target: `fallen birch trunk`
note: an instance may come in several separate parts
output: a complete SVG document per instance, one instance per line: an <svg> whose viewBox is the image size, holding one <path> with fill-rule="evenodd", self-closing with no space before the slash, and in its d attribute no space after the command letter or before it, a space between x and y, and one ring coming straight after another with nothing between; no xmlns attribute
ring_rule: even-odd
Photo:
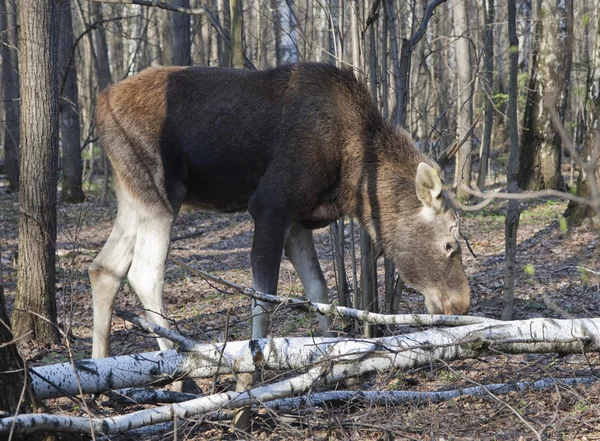
<svg viewBox="0 0 600 441"><path fill-rule="evenodd" d="M557 385L570 387L584 385L589 385L599 380L593 377L578 377L574 378L550 378L542 379L532 382L498 383L441 391L351 391L339 390L311 393L301 396L278 399L264 403L269 409L287 412L308 409L333 403L389 406L393 406L407 404L416 405L424 403L436 403L453 399L462 396L484 396L490 393L497 395L506 394L510 392L522 392L526 390L546 390ZM111 398L117 404L160 404L185 402L199 397L195 395L181 392L158 390L150 388L138 388L128 390Z"/></svg>
<svg viewBox="0 0 600 441"><path fill-rule="evenodd" d="M341 390L312 393L303 396L278 399L264 404L270 409L279 411L290 412L320 406L330 403L357 404L387 406L394 406L406 404L416 405L427 403L436 403L450 400L462 396L485 396L490 394L499 395L506 394L510 392L520 392L530 389L539 391L548 389L558 385L573 387L583 385L589 385L598 380L593 377L584 377L582 378L563 378L559 379L549 378L538 380L533 382L499 383L442 391L345 391Z"/></svg>
<svg viewBox="0 0 600 441"><path fill-rule="evenodd" d="M256 372L256 368L279 371L303 370L310 366L325 362L333 364L325 380L334 381L370 372L421 366L440 360L448 361L476 357L491 353L563 353L598 352L600 348L600 318L569 320L539 319L507 322L491 325L480 324L454 328L434 329L405 335L361 340L330 338L278 338L211 344L193 343L183 337L189 344L185 344L186 353L181 354L171 351L79 361L74 372L70 363L32 368L32 388L40 399L79 394L78 374L83 393L95 393L114 388L135 387L157 381L166 382L175 378L189 378L210 377L220 374ZM139 318L140 323L146 322L145 328L163 336L177 334Z"/></svg>
<svg viewBox="0 0 600 441"><path fill-rule="evenodd" d="M168 422L176 418L184 418L225 409L231 409L254 404L261 404L279 399L297 393L301 394L315 387L322 380L339 381L346 377L343 371L316 366L310 369L306 373L290 379L281 381L268 385L260 386L244 392L229 392L211 395L180 403L143 410L124 415L108 418L69 417L44 414L29 414L6 418L0 420L0 434L9 432L12 426L15 433L39 431L86 433L94 433L98 435L106 435L120 433L146 426ZM484 388L478 392L486 392ZM461 395L456 391L456 396ZM444 397L442 392L439 397Z"/></svg>

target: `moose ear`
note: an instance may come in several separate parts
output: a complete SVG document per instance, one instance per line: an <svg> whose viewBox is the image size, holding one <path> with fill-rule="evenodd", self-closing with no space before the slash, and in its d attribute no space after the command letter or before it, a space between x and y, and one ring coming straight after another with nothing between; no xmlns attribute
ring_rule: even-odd
<svg viewBox="0 0 600 441"><path fill-rule="evenodd" d="M436 213L442 211L442 194L443 186L440 178L436 170L428 164L422 162L418 165L415 184L416 184L416 192L419 199L425 207L434 209Z"/></svg>

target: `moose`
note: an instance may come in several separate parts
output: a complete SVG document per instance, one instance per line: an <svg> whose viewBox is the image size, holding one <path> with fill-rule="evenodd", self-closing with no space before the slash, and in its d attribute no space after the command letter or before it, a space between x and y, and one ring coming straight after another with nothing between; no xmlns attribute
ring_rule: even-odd
<svg viewBox="0 0 600 441"><path fill-rule="evenodd" d="M108 240L89 268L93 299L93 358L107 357L113 302L125 275L141 301L151 321L168 328L163 302L163 279L173 223L183 204L223 212L249 211L255 225L251 254L252 286L256 291L276 294L281 260L284 251L299 275L308 297L315 302L328 303L327 288L313 243L312 230L323 227L343 215L354 216L368 232L378 250L393 259L401 277L423 295L429 314L467 314L470 306L470 290L462 263L457 216L445 191L437 164L420 153L404 130L394 127L381 117L365 85L350 70L319 63L302 63L258 71L195 67L156 67L147 69L104 90L97 100L97 127L102 144L112 164L118 204L117 218ZM268 336L271 305L253 301L252 339ZM318 324L325 333L332 322L322 316ZM158 339L161 350L171 347L167 340Z"/></svg>

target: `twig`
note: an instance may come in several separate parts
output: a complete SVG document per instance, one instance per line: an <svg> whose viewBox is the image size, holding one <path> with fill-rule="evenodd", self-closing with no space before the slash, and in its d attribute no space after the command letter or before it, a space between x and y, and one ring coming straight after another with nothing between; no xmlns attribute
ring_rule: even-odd
<svg viewBox="0 0 600 441"><path fill-rule="evenodd" d="M332 317L357 319L369 323L385 325L401 325L412 324L434 326L455 326L486 323L493 324L500 322L497 320L473 316L465 316L418 314L391 315L374 313L357 309L307 301L294 298L288 298L267 294L227 281L220 277L214 276L202 270L190 266L171 256L170 260L192 273L204 279L226 287L257 300L284 305L290 305L303 308L313 312Z"/></svg>
<svg viewBox="0 0 600 441"><path fill-rule="evenodd" d="M424 7L425 11L419 27L412 37L409 42L412 48L420 41L425 34L429 20L433 15L434 10L441 4L446 2L448 0L435 0L430 3Z"/></svg>
<svg viewBox="0 0 600 441"><path fill-rule="evenodd" d="M437 161L439 165L442 170L447 166L450 160L458 151L463 144L469 139L478 123L481 116L481 112L477 117L474 122L469 129L463 136L462 138L453 145L447 148L440 156Z"/></svg>
<svg viewBox="0 0 600 441"><path fill-rule="evenodd" d="M481 192L462 183L461 189L467 193L483 199L481 202L472 205L464 204L449 192L448 192L455 206L464 211L477 211L483 209L493 201L497 199L512 200L523 200L540 198L545 197L555 197L572 201L587 205L594 206L594 203L588 199L568 193L550 189L538 191L517 193L491 192Z"/></svg>
<svg viewBox="0 0 600 441"><path fill-rule="evenodd" d="M224 333L225 333L223 345L221 349L217 365L217 370L216 370L212 389L211 394L214 394L216 390L216 387L219 375L219 370L223 357L224 352L228 341L228 334L229 322L231 307L229 306L227 310L226 316L226 320Z"/></svg>

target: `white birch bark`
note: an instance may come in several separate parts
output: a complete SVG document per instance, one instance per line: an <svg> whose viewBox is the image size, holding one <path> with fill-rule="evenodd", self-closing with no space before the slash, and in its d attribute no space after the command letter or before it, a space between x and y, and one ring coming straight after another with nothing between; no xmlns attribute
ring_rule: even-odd
<svg viewBox="0 0 600 441"><path fill-rule="evenodd" d="M81 361L76 363L77 372L73 371L70 363L32 368L32 389L40 399L80 393L76 375L78 375L83 393L92 393L114 388L135 387L155 381L166 382L175 378L189 378L210 377L220 374L256 372L255 360L262 360L259 369L281 371L302 370L309 366L330 365L323 381L333 382L370 372L379 372L394 368L407 368L421 366L441 360L448 361L499 353L569 353L600 350L600 318L568 320L537 319L489 324L479 324L454 328L435 329L398 336L358 340L334 338L275 338L212 344L197 344L183 345L187 353L181 354L171 351ZM39 377L47 379L59 388L53 387ZM161 332L162 337L169 334Z"/></svg>

